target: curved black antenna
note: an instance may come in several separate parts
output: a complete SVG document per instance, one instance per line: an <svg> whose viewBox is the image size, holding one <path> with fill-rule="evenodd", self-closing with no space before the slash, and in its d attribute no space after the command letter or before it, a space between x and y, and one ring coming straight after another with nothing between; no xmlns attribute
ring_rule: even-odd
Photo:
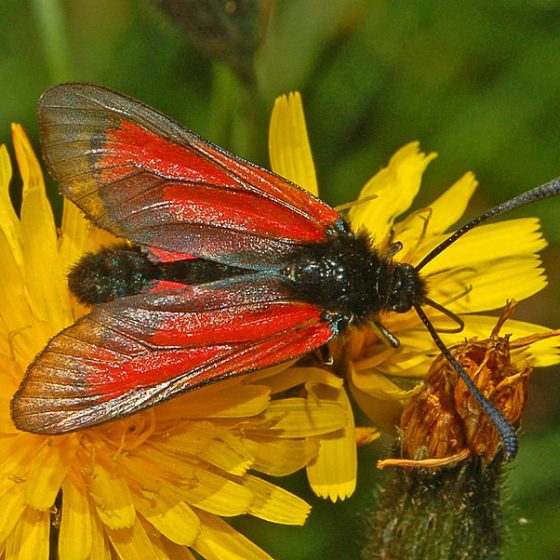
<svg viewBox="0 0 560 560"><path fill-rule="evenodd" d="M536 201L560 194L560 177L559 177L515 197L492 208L463 226L446 239L425 256L419 264L415 266L416 272L420 270L433 259L470 230L484 222L492 218Z"/></svg>
<svg viewBox="0 0 560 560"><path fill-rule="evenodd" d="M498 409L482 394L458 360L453 356L440 337L424 312L419 305L415 305L414 308L430 334L438 348L463 381L483 412L492 423L498 432L502 442L504 453L504 460L509 461L514 459L518 451L518 437L515 429L499 409Z"/></svg>

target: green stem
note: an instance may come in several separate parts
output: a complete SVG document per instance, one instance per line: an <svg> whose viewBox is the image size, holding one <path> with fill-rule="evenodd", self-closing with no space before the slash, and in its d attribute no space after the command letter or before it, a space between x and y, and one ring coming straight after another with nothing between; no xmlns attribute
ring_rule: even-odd
<svg viewBox="0 0 560 560"><path fill-rule="evenodd" d="M213 76L212 97L210 103L210 113L212 117L212 128L210 135L214 142L252 161L259 160L266 151L266 136L262 136L263 123L267 122L263 117L257 93L255 89L244 86L234 72L228 67L222 64L214 63L213 68Z"/></svg>
<svg viewBox="0 0 560 560"><path fill-rule="evenodd" d="M70 75L70 67L68 55L68 49L67 38L65 30L63 9L59 0L34 0L33 5L37 20L39 33L42 42L50 77L53 83L68 81Z"/></svg>
<svg viewBox="0 0 560 560"><path fill-rule="evenodd" d="M370 517L366 531L367 541L363 551L364 560L380 559L387 560L455 560L466 559L496 560L501 558L501 551L504 541L504 520L501 493L502 470L498 461L486 467L478 457L472 457L453 467L436 469L418 468L393 468L389 471L385 486L377 492L374 512Z"/></svg>
<svg viewBox="0 0 560 560"><path fill-rule="evenodd" d="M218 144L224 146L229 146L231 142L232 126L233 114L236 108L238 89L235 76L227 66L215 62L212 67L213 71L212 96L210 102L210 111L212 126L210 133L213 140Z"/></svg>

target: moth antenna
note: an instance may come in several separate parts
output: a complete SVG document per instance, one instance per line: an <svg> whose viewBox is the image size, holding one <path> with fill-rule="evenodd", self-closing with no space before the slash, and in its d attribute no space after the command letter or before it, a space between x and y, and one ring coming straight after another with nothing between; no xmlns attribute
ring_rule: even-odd
<svg viewBox="0 0 560 560"><path fill-rule="evenodd" d="M464 328L464 323L463 319L442 305L429 298L425 297L423 303L425 305L427 305L435 309L454 321L457 325L457 327L448 329L444 329L440 328L438 332L451 333L457 333L461 332Z"/></svg>
<svg viewBox="0 0 560 560"><path fill-rule="evenodd" d="M509 461L514 459L518 450L518 437L515 429L499 409L494 406L480 391L463 367L446 346L438 334L430 321L422 309L419 305L415 305L414 308L423 323L432 337L436 345L440 351L452 366L463 381L483 412L492 423L498 432L502 442L504 453L504 460Z"/></svg>
<svg viewBox="0 0 560 560"><path fill-rule="evenodd" d="M531 203L536 201L554 196L560 194L560 176L544 184L534 188L496 206L469 222L460 228L436 247L422 259L420 263L415 267L416 271L420 270L427 264L448 247L473 228L490 219Z"/></svg>

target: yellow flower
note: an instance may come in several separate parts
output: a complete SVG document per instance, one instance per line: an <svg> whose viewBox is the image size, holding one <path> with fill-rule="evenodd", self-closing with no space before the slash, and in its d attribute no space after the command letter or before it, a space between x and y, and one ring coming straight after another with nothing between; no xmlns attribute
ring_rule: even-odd
<svg viewBox="0 0 560 560"><path fill-rule="evenodd" d="M460 333L446 334L442 330L458 326L450 319L426 305L426 311L448 346L473 337L487 338L496 319L478 313L503 307L508 299L522 300L545 288L546 282L537 253L547 245L540 232L538 218L523 218L480 226L467 234L424 267L421 274L428 284L429 297L460 317L466 325ZM464 212L477 184L473 175L468 172L428 207L411 213L400 221L396 219L409 210L420 187L423 172L437 154L422 154L415 141L398 150L387 166L370 179L363 189L357 202L348 212L348 219L354 231L365 229L381 252L394 242L400 241L404 247L394 256L395 260L415 265L447 236ZM420 386L410 386L410 378L423 378L438 353L434 342L412 309L406 314L388 313L379 318L383 325L400 340L400 347L396 349L388 346L373 326L353 331L343 341L350 358L347 376L352 395L361 408L381 428L392 432L406 402L420 390ZM317 194L317 184L299 93L278 99L272 116L269 143L273 171ZM344 498L353 486L350 481L355 475L355 448L351 441L356 433L349 413L349 423L344 431L322 440L318 457L314 462L315 470L308 468L311 484L318 494L333 499ZM558 362L557 342L545 338L526 348L514 349L512 359L528 358L532 366L545 366ZM516 338L549 331L544 327L512 320L508 322L508 331ZM339 388L337 398L350 409L344 390Z"/></svg>
<svg viewBox="0 0 560 560"><path fill-rule="evenodd" d="M41 169L21 128L15 125L12 136L23 185L20 218L15 213L9 195L11 168L6 146L0 147L0 363L0 497L0 555L7 557L49 559L50 546L57 546L60 560L161 558L194 559L191 549L207 559L267 559L267 554L221 519L246 513L276 523L300 525L306 520L310 508L304 501L257 475L284 476L304 467L318 455L318 438L346 429L347 408L334 398L320 394L271 400L271 394L301 383L302 377L295 368L285 377L286 365L205 388L128 418L72 434L50 437L21 432L13 426L9 411L10 400L31 361L50 338L84 312L67 291L65 273L78 257L112 238L89 224L75 207L65 202L61 231L59 236L45 192ZM330 382L320 370L314 373L323 388ZM307 382L314 377L307 372Z"/></svg>

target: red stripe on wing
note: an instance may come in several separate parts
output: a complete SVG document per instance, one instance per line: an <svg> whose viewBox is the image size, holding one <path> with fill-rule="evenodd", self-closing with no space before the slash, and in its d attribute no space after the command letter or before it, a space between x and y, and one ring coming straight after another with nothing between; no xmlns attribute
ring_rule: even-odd
<svg viewBox="0 0 560 560"><path fill-rule="evenodd" d="M54 177L61 182L63 192L100 226L144 245L250 267L261 258L263 265L279 263L295 244L324 240L327 236L326 230L341 219L338 213L306 191L278 176L231 154L178 125L160 113L132 99L100 87L83 84L66 84L47 91L41 99L38 110L42 142L47 162Z"/></svg>
<svg viewBox="0 0 560 560"><path fill-rule="evenodd" d="M103 170L103 177L107 182L117 181L129 172L131 168L139 167L147 169L167 179L174 179L228 186L235 186L235 182L228 171L218 167L198 152L147 130L137 123L122 119L117 122L115 126L106 130L104 139L102 139L103 149L102 157L98 158L97 166Z"/></svg>
<svg viewBox="0 0 560 560"><path fill-rule="evenodd" d="M150 247L146 249L151 257L155 262L164 263L180 261L191 259L193 260L197 258L191 255L187 255L183 253L167 251L160 249L156 247Z"/></svg>
<svg viewBox="0 0 560 560"><path fill-rule="evenodd" d="M143 230L157 228L164 224L197 224L285 239L295 242L314 242L326 239L323 220L337 221L340 217L334 210L270 172L237 159L230 154L225 154L200 140L189 146L178 145L140 127L136 123L121 121L118 128L108 129L103 145L103 155L95 159L95 168L99 170L104 185L117 185L120 192L105 188L100 192L104 204L123 227L127 237L137 241L144 241ZM142 189L142 198L136 198L140 188L130 192L130 186L136 186L135 182L126 183L127 178L135 175L138 169L151 173L166 180L148 190Z"/></svg>
<svg viewBox="0 0 560 560"><path fill-rule="evenodd" d="M177 282L165 280L159 280L149 285L148 292L150 293L165 292L163 291L176 290L182 289L186 286L184 282Z"/></svg>
<svg viewBox="0 0 560 560"><path fill-rule="evenodd" d="M135 352L127 339L116 350L120 356L100 369L94 367L85 377L85 382L101 400L108 400L124 393L171 380L188 370L189 386L200 385L203 381L224 373L224 358L235 351L237 355L242 348L300 329L302 325L320 322L320 314L317 309L305 304L273 302L261 304L253 303L234 308L216 309L194 313L150 311L149 324L145 326L144 309L133 309L113 322L112 331L118 323L117 332L137 337L138 326L155 329L152 335L144 334L143 340L150 348L149 352ZM218 360L221 364L217 371L208 371L208 364ZM107 358L93 351L89 357L95 361ZM108 343L113 346L122 343L112 336ZM128 356L124 364L120 358L124 352ZM132 332L126 330L131 323L136 325ZM234 365L239 368L239 361Z"/></svg>
<svg viewBox="0 0 560 560"><path fill-rule="evenodd" d="M181 291L126 298L102 305L54 338L31 366L12 403L13 418L20 429L41 433L58 434L94 425L137 412L179 394L219 380L295 358L327 342L335 334L331 324L322 318L321 309L308 304L293 302L282 286L272 281L256 281L249 283L244 281L216 283L212 285L188 287Z"/></svg>

